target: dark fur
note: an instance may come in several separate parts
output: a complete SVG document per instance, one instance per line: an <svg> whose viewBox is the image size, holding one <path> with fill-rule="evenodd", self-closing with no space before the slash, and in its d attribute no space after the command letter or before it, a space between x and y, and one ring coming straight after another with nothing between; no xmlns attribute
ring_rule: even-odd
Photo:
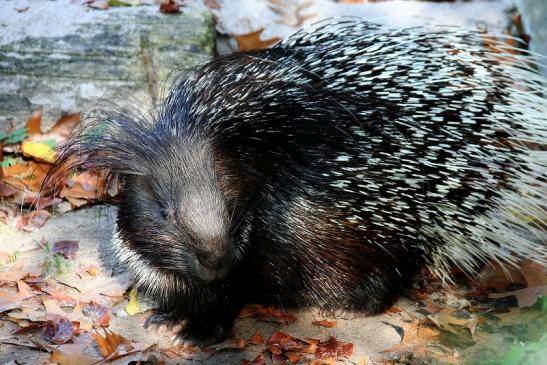
<svg viewBox="0 0 547 365"><path fill-rule="evenodd" d="M135 269L141 288L158 301L158 313L150 322L187 322L178 337L199 344L208 344L226 337L242 305L252 302L287 307L317 306L327 310L346 309L375 314L389 306L428 256L423 247L433 253L442 243L440 237L426 237L417 233L423 218L417 208L437 203L419 195L443 182L444 176L425 178L437 174L437 168L425 164L415 168L398 157L406 147L401 142L413 139L412 129L421 125L412 119L418 108L407 109L367 90L330 87L331 76L308 70L302 60L314 52L317 59L337 56L320 44L301 42L291 48L280 45L273 49L221 57L182 79L173 89L156 118L148 119L127 110L109 111L85 126L63 149L57 166L106 168L123 185L117 224L123 246L162 275L162 279L141 278ZM456 152L466 143L479 143L472 130L461 130L462 140L452 140L449 131L431 125L430 136L444 141ZM399 166L407 168L406 179L422 174L416 186L403 180L390 181L383 171ZM373 181L379 189L333 188L343 178ZM472 187L451 190L444 200L460 205ZM440 83L434 92L439 103L465 97L467 90L444 98ZM452 77L471 78L473 70L462 65ZM491 104L502 100L504 91L499 87L489 96ZM424 42L416 57L427 58L428 48L438 46ZM422 157L428 149L418 147L408 161ZM459 122L458 114L446 109L444 119ZM330 172L347 166L344 177ZM348 85L358 82L360 73L348 78ZM440 150L437 162L442 164L447 155ZM487 204L468 214L478 214L488 208ZM429 219L436 220L442 213L430 212ZM468 173L469 184L481 177ZM487 200L496 195L495 190L488 190ZM379 216L387 225L375 224ZM397 195L399 186L407 193ZM484 155L496 153L484 148ZM354 208L372 206L369 211ZM348 31L343 37L356 37ZM411 71L402 67L401 75ZM348 168L364 167L359 172ZM341 63L337 72L345 71Z"/></svg>

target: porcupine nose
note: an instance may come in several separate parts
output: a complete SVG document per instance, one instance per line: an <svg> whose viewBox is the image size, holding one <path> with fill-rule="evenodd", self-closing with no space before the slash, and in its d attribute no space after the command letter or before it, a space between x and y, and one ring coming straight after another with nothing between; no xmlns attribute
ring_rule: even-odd
<svg viewBox="0 0 547 365"><path fill-rule="evenodd" d="M226 267L231 263L232 259L232 255L228 254L218 255L208 252L201 252L196 254L199 263L206 268L212 270L220 270Z"/></svg>
<svg viewBox="0 0 547 365"><path fill-rule="evenodd" d="M197 252L196 256L198 264L197 271L196 271L199 278L206 281L213 281L221 278L225 276L229 271L229 267L233 260L233 255L229 253L224 253L220 255L209 252Z"/></svg>

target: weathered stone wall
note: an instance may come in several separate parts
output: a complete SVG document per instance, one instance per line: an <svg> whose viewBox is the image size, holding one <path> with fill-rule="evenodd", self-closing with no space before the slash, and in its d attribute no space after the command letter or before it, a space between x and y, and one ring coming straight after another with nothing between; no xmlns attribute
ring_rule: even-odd
<svg viewBox="0 0 547 365"><path fill-rule="evenodd" d="M112 8L107 11L90 10L81 4L69 4L62 2L31 2L28 10L23 13L15 11L13 2L1 2L0 7L0 26L7 31L0 35L0 130L4 130L12 125L19 126L24 123L32 111L42 107L44 114L44 123L47 127L63 114L77 112L88 109L101 98L108 98L117 94L137 91L142 96L152 96L167 74L174 69L187 69L203 62L211 56L214 46L214 37L211 19L208 14L195 12L169 15L160 13L157 7L147 6L124 8ZM44 31L37 33L36 26Z"/></svg>

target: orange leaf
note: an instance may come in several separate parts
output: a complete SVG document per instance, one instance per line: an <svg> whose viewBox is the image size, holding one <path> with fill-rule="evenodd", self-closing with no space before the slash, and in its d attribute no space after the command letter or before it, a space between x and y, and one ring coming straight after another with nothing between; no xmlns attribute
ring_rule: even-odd
<svg viewBox="0 0 547 365"><path fill-rule="evenodd" d="M264 344L264 339L260 332L257 331L257 332L248 339L248 343L252 344L253 345L260 345Z"/></svg>
<svg viewBox="0 0 547 365"><path fill-rule="evenodd" d="M336 322L334 321L320 320L322 321L316 321L312 322L312 325L314 325L328 328L332 328L336 326Z"/></svg>
<svg viewBox="0 0 547 365"><path fill-rule="evenodd" d="M278 42L279 38L275 37L270 39L265 40L261 40L260 35L264 30L263 28L256 31L249 33L240 35L236 35L235 38L238 44L239 51L247 51L257 49L262 49L267 48Z"/></svg>
<svg viewBox="0 0 547 365"><path fill-rule="evenodd" d="M93 336L102 355L106 357L113 353L117 349L119 345L123 344L127 344L130 342L122 336L106 329L104 329L105 337L103 337L96 332Z"/></svg>
<svg viewBox="0 0 547 365"><path fill-rule="evenodd" d="M80 113L73 113L75 114L70 114L62 116L52 127L47 134L53 134L58 135L67 139L71 134L73 130L80 122Z"/></svg>
<svg viewBox="0 0 547 365"><path fill-rule="evenodd" d="M27 128L28 134L41 134L42 109L38 109L40 110L35 111L27 121L25 127Z"/></svg>
<svg viewBox="0 0 547 365"><path fill-rule="evenodd" d="M34 296L32 290L26 283L22 281L17 281L18 290L17 294L12 294L9 292L0 291L0 313L6 311L13 309L18 308L24 300Z"/></svg>

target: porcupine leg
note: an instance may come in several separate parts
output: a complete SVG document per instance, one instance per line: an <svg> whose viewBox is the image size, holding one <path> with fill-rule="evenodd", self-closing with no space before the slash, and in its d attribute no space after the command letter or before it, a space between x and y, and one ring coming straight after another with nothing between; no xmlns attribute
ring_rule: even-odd
<svg viewBox="0 0 547 365"><path fill-rule="evenodd" d="M167 331L172 333L171 340L176 344L189 344L201 346L207 346L225 339L229 334L235 320L244 303L237 296L225 295L214 295L212 291L204 295L211 295L210 300L197 306L184 305L180 302L175 305L171 305L171 303L159 303L159 307L154 314L149 317L145 323L145 328L150 328L155 327L162 331Z"/></svg>

